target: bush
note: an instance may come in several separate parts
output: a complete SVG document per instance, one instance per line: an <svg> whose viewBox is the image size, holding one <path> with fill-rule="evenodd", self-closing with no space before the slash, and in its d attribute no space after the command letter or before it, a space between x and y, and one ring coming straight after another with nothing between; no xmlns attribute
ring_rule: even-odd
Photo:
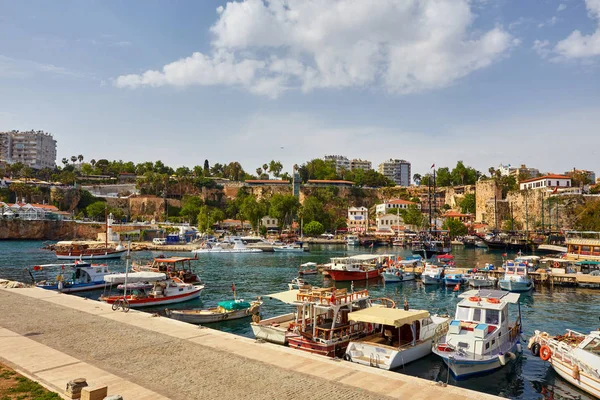
<svg viewBox="0 0 600 400"><path fill-rule="evenodd" d="M320 222L316 221L312 221L305 226L303 230L305 235L313 236L317 236L323 234L325 231L324 227Z"/></svg>

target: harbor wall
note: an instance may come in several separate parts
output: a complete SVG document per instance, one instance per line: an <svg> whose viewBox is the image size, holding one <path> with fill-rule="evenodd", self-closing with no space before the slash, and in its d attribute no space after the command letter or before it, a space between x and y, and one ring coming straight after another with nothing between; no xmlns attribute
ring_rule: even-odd
<svg viewBox="0 0 600 400"><path fill-rule="evenodd" d="M68 240L75 239L96 240L99 233L105 232L105 224L101 223L80 223L73 221L39 221L17 220L0 220L0 240ZM132 225L113 225L113 231L118 233L140 229L148 229L147 225L134 226Z"/></svg>

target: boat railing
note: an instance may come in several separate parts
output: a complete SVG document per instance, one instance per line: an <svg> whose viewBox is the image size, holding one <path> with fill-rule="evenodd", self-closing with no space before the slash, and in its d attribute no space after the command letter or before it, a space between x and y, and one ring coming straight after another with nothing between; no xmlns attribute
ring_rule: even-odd
<svg viewBox="0 0 600 400"><path fill-rule="evenodd" d="M322 305L339 305L351 303L362 299L366 299L370 296L367 289L348 293L346 292L339 293L339 291L334 292L304 293L297 293L297 301L302 302L314 303Z"/></svg>
<svg viewBox="0 0 600 400"><path fill-rule="evenodd" d="M573 347L568 344L550 337L539 335L541 344L546 345L550 348L552 357L557 359L567 364L574 366L576 365L582 372L597 378L600 377L600 374L598 370L589 364L579 358L574 356L572 352Z"/></svg>
<svg viewBox="0 0 600 400"><path fill-rule="evenodd" d="M363 323L358 322L354 323L350 323L339 327L331 328L315 327L315 339L322 341L329 341L334 340L338 341L342 340L346 340L354 336L357 336L364 333L365 328Z"/></svg>

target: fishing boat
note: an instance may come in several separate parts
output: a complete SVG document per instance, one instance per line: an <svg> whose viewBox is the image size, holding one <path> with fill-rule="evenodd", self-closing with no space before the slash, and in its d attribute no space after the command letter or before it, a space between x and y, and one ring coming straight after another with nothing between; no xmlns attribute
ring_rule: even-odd
<svg viewBox="0 0 600 400"><path fill-rule="evenodd" d="M510 304L519 304L519 294L493 290L471 290L459 295L462 300L457 305L455 317L449 324L447 332L433 343L433 352L442 358L454 376L458 379L462 379L487 373L503 367L516 358L523 352L520 340L521 332L521 319L520 306L518 310L518 316L515 322L509 324L509 316L508 309Z"/></svg>
<svg viewBox="0 0 600 400"><path fill-rule="evenodd" d="M351 341L348 346L344 356L345 360L368 366L389 370L397 368L426 356L431 353L433 339L447 330L449 318L430 314L427 310L404 310L393 308L371 307L352 312L347 316L350 321L375 325L374 331L371 335Z"/></svg>
<svg viewBox="0 0 600 400"><path fill-rule="evenodd" d="M444 282L445 286L452 286L461 285L465 282L465 278L463 273L458 271L451 270L447 270L445 273L444 278Z"/></svg>
<svg viewBox="0 0 600 400"><path fill-rule="evenodd" d="M299 275L305 276L306 275L314 275L318 274L317 265L317 263L312 262L308 262L300 265Z"/></svg>
<svg viewBox="0 0 600 400"><path fill-rule="evenodd" d="M426 264L425 268L421 274L421 278L422 282L426 285L438 285L444 281L444 268L436 265L430 264Z"/></svg>
<svg viewBox="0 0 600 400"><path fill-rule="evenodd" d="M124 299L128 303L131 308L164 305L178 303L198 298L204 288L204 285L194 285L183 282L177 278L168 278L164 273L150 272L135 272L131 273L113 274L104 277L105 282L112 284L123 284L124 295L104 295L98 300L111 304ZM152 283L151 287L138 287L128 285L138 283Z"/></svg>
<svg viewBox="0 0 600 400"><path fill-rule="evenodd" d="M368 255L360 255L349 257L337 257L331 259L331 267L326 270L332 280L337 281L359 281L377 278L379 277L385 265L392 264L396 257L395 255L384 255L370 254Z"/></svg>
<svg viewBox="0 0 600 400"><path fill-rule="evenodd" d="M482 273L474 273L468 280L469 286L475 288L486 288L495 287L497 280L496 278L492 277Z"/></svg>
<svg viewBox="0 0 600 400"><path fill-rule="evenodd" d="M486 247L490 249L499 249L506 250L507 246L506 240L507 236L504 234L489 233L482 240Z"/></svg>
<svg viewBox="0 0 600 400"><path fill-rule="evenodd" d="M253 318L253 320L250 324L254 335L256 339L263 340L272 343L282 345L288 345L288 338L292 336L296 336L298 335L290 331L290 327L293 325L296 318L295 313L288 313L280 315L274 317L262 320L259 318Z"/></svg>
<svg viewBox="0 0 600 400"><path fill-rule="evenodd" d="M528 346L534 356L539 356L543 361L547 361L558 375L576 387L600 399L600 331L592 331L588 334L584 334L568 329L564 335L551 336L536 329L534 336L529 341Z"/></svg>
<svg viewBox="0 0 600 400"><path fill-rule="evenodd" d="M244 301L243 299L237 299L219 302L216 307L207 309L179 310L165 310L167 316L173 319L193 324L203 324L243 318L252 316L260 313L260 309L263 303L260 298L251 302Z"/></svg>
<svg viewBox="0 0 600 400"><path fill-rule="evenodd" d="M197 284L201 284L202 282L200 278L192 269L191 262L197 260L196 258L182 257L158 257L153 260L151 264L145 265L136 265L132 266L133 272L158 272L167 274L170 277L177 277L185 283Z"/></svg>
<svg viewBox="0 0 600 400"><path fill-rule="evenodd" d="M307 286L306 282L301 278L299 277L295 277L289 284L288 282L288 286L289 290L296 290L301 288Z"/></svg>
<svg viewBox="0 0 600 400"><path fill-rule="evenodd" d="M57 242L57 250L54 252L58 260L93 260L114 259L119 258L128 251L124 247L119 245L115 249L107 246L95 248L90 248L89 244L70 242Z"/></svg>
<svg viewBox="0 0 600 400"><path fill-rule="evenodd" d="M347 235L346 238L346 242L347 246L356 246L360 245L360 240L358 235Z"/></svg>
<svg viewBox="0 0 600 400"><path fill-rule="evenodd" d="M501 289L513 292L527 292L533 289L534 285L532 280L528 275L527 264L523 262L521 264L511 260L507 260L504 264L505 274L503 279L499 280L499 285Z"/></svg>
<svg viewBox="0 0 600 400"><path fill-rule="evenodd" d="M85 262L76 262L72 264L54 264L38 265L33 267L33 271L49 271L53 272L58 269L59 271L55 278L51 280L46 279L38 281L34 284L38 287L49 290L55 290L64 293L71 293L101 289L105 287L104 277L111 274L106 264L92 264Z"/></svg>
<svg viewBox="0 0 600 400"><path fill-rule="evenodd" d="M306 248L301 245L293 244L288 244L284 245L278 246L273 246L273 251L275 252L296 253L301 253L307 250L306 249Z"/></svg>
<svg viewBox="0 0 600 400"><path fill-rule="evenodd" d="M488 245L482 240L477 240L474 242L474 246L477 248L488 249Z"/></svg>
<svg viewBox="0 0 600 400"><path fill-rule="evenodd" d="M404 267L413 267L421 260L417 259L412 259L408 260L402 260L397 263L393 266L385 268L382 272L381 275L385 282L388 283L402 282L415 280L415 276L414 272L405 271Z"/></svg>
<svg viewBox="0 0 600 400"><path fill-rule="evenodd" d="M205 242L202 248L192 250L192 253L201 254L218 254L241 253L262 253L262 250L258 248L248 248L244 243L239 237L230 238L230 243L215 243Z"/></svg>
<svg viewBox="0 0 600 400"><path fill-rule="evenodd" d="M414 242L413 245L412 252L415 254L423 254L425 258L430 258L436 255L448 254L452 252L452 247L449 239L444 239L442 240L432 240L420 242Z"/></svg>

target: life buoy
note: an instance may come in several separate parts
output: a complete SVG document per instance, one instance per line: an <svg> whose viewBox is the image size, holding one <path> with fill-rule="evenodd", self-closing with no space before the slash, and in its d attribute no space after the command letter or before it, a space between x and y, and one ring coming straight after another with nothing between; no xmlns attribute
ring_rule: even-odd
<svg viewBox="0 0 600 400"><path fill-rule="evenodd" d="M540 349L540 358L544 361L548 361L552 356L552 352L549 346L545 345L542 345Z"/></svg>
<svg viewBox="0 0 600 400"><path fill-rule="evenodd" d="M487 298L487 301L490 303L495 304L499 304L500 302L500 300L496 298Z"/></svg>
<svg viewBox="0 0 600 400"><path fill-rule="evenodd" d="M471 296L473 297L469 297L469 301L475 302L479 302L481 299L482 298L475 296Z"/></svg>
<svg viewBox="0 0 600 400"><path fill-rule="evenodd" d="M533 356L539 357L540 353L541 344L537 343L538 342L534 343L533 344L531 347L531 352Z"/></svg>

